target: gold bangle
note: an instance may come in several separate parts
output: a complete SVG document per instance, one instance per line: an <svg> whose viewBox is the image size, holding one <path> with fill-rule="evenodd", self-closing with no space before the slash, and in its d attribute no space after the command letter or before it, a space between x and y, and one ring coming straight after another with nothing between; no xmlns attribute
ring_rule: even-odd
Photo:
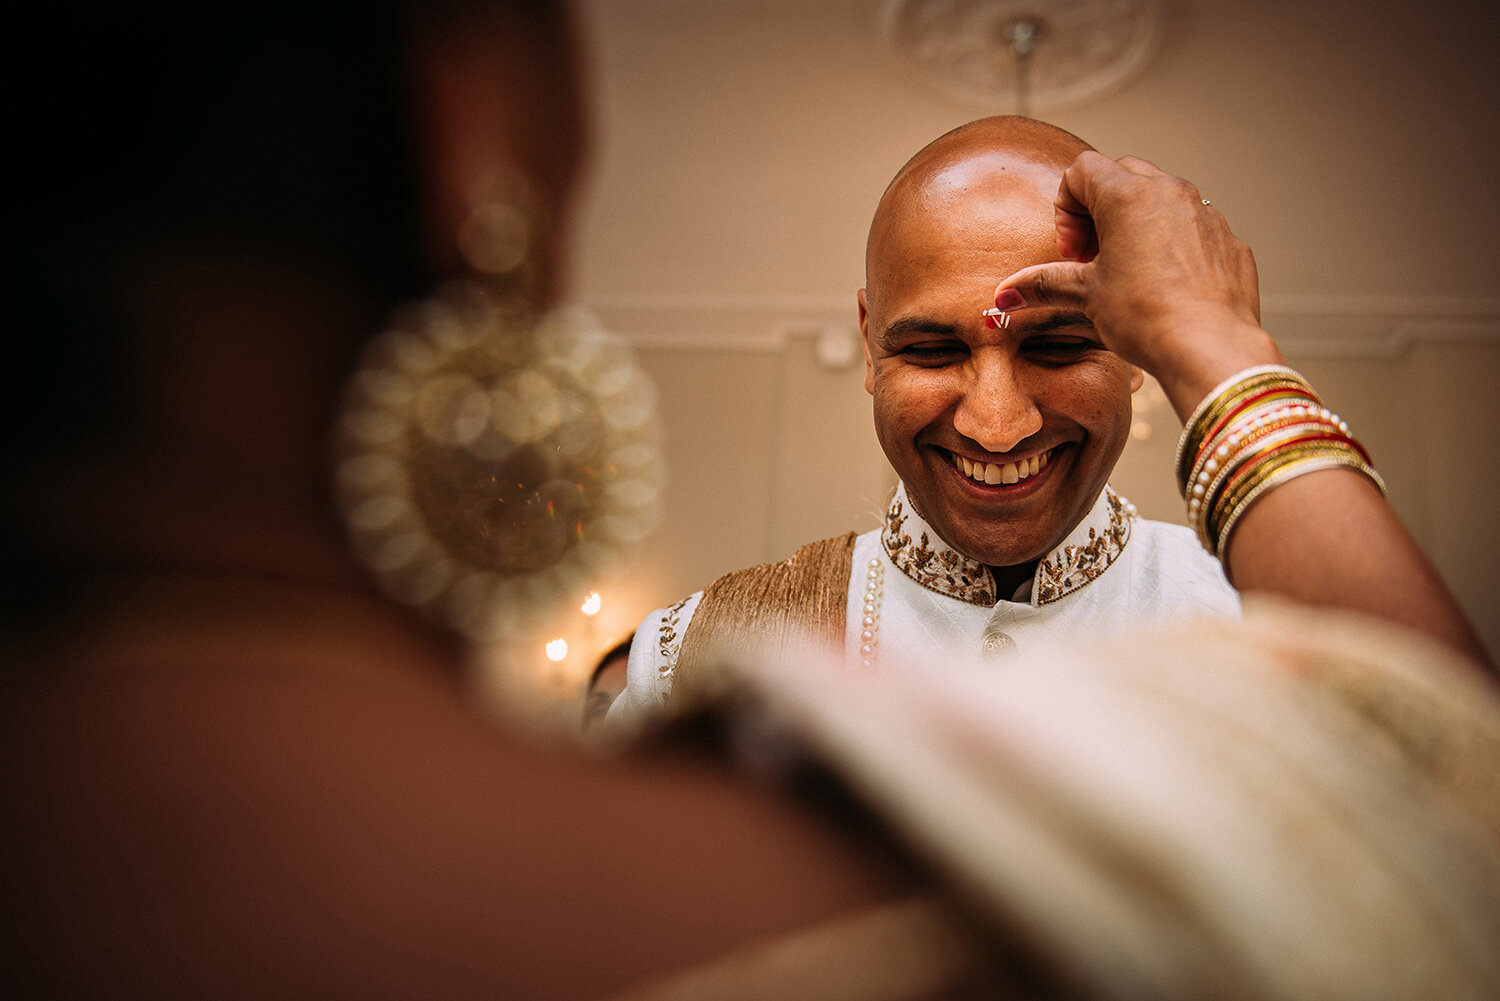
<svg viewBox="0 0 1500 1001"><path fill-rule="evenodd" d="M1210 513L1210 538L1222 538L1224 525L1234 517L1255 491L1281 467L1309 457L1330 456L1345 456L1349 460L1345 464L1361 469L1385 492L1384 481L1370 464L1356 442L1341 440L1316 440L1285 446L1266 458L1216 500L1214 507Z"/></svg>
<svg viewBox="0 0 1500 1001"><path fill-rule="evenodd" d="M1215 458L1223 459L1237 443L1233 440L1236 434L1243 434L1246 428L1253 425L1262 415L1276 412L1283 407L1291 408L1301 406L1306 410L1313 398L1299 390L1284 386L1264 388L1237 398L1225 406L1223 414L1209 421L1197 447L1193 452L1193 461L1185 476L1179 468L1179 486L1185 498L1188 487L1197 480L1205 467L1211 464Z"/></svg>
<svg viewBox="0 0 1500 1001"><path fill-rule="evenodd" d="M1222 559L1231 532L1246 510L1270 489L1308 471L1343 466L1363 472L1385 494L1385 482L1373 468L1368 452L1351 434L1347 423L1330 410L1298 372L1283 365L1253 366L1223 381L1199 403L1183 427L1174 461L1180 492L1187 502L1188 523L1206 549Z"/></svg>
<svg viewBox="0 0 1500 1001"><path fill-rule="evenodd" d="M1207 483L1194 483L1188 511L1190 526L1194 528L1206 549L1212 550L1211 513L1222 504L1221 492L1235 490L1235 482L1241 475L1252 475L1258 465L1289 449L1302 447L1303 443L1315 446L1341 442L1344 437L1337 427L1317 418L1294 417L1253 429L1221 463Z"/></svg>
<svg viewBox="0 0 1500 1001"><path fill-rule="evenodd" d="M1205 509L1203 536L1210 551L1215 551L1211 541L1221 534L1223 523L1251 492L1281 467L1311 456L1354 453L1340 442L1323 440L1288 443L1265 453L1255 462L1246 467L1243 476L1230 486Z"/></svg>
<svg viewBox="0 0 1500 1001"><path fill-rule="evenodd" d="M1211 479L1227 466L1243 464L1246 448L1279 429L1294 426L1326 429L1347 434L1347 425L1330 417L1321 416L1327 409L1300 404L1268 407L1263 415L1254 410L1242 425L1233 425L1225 429L1226 433L1206 443L1190 472L1188 481L1183 488L1183 495L1202 496L1199 487L1207 488Z"/></svg>
<svg viewBox="0 0 1500 1001"><path fill-rule="evenodd" d="M1264 493L1301 475L1323 469L1341 467L1352 468L1364 474L1374 482L1384 496L1387 492L1385 482L1376 471L1352 452L1341 450L1335 453L1309 456L1277 468L1266 480L1260 483L1242 499L1225 521L1217 536L1215 554L1222 561L1231 534L1241 517Z"/></svg>
<svg viewBox="0 0 1500 1001"><path fill-rule="evenodd" d="M1238 402L1262 388L1279 383L1289 389L1301 391L1316 400L1316 395L1303 377L1294 370L1282 365L1262 365L1243 370L1220 383L1197 406L1186 422L1178 443L1174 464L1180 486L1185 487L1187 480L1186 464L1190 456L1195 458L1200 450L1196 447L1205 437L1209 429Z"/></svg>
<svg viewBox="0 0 1500 1001"><path fill-rule="evenodd" d="M1284 408L1289 410L1299 406L1305 409L1320 410L1321 404L1311 392L1285 382L1253 387L1247 392L1230 400L1221 414L1209 422L1200 439L1201 443L1197 453L1198 463L1219 442L1230 439L1237 433L1242 434L1259 420L1263 423L1265 417Z"/></svg>
<svg viewBox="0 0 1500 1001"><path fill-rule="evenodd" d="M1257 389L1277 382L1284 377L1272 372L1259 372L1221 387L1204 400L1186 423L1179 439L1174 465L1180 484L1184 478L1186 468L1201 450L1199 446L1211 436L1210 431L1224 414Z"/></svg>

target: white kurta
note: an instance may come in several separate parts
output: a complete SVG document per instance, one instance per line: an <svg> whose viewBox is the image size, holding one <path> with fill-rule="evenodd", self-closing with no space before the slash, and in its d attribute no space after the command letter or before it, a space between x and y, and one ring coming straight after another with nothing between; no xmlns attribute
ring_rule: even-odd
<svg viewBox="0 0 1500 1001"><path fill-rule="evenodd" d="M873 667L891 658L937 667L954 657L982 656L998 661L1068 640L1093 639L1175 620L1240 616L1240 602L1218 563L1187 528L1138 518L1133 507L1106 487L1086 518L1039 564L1033 579L1015 594L997 600L994 580L987 568L950 549L913 509L899 485L882 527L856 537L851 563L844 648L850 663ZM667 704L683 636L702 595L699 591L671 607L650 613L636 632L629 660L626 687L609 712L611 724L628 726L662 712Z"/></svg>

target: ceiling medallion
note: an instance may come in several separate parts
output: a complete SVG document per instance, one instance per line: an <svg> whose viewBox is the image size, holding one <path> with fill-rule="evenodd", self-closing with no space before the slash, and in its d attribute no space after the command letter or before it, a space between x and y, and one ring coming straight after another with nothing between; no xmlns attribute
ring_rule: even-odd
<svg viewBox="0 0 1500 1001"><path fill-rule="evenodd" d="M1162 18L1161 0L889 0L883 9L882 28L885 39L924 84L954 99L997 113L1010 112L1025 114L1079 105L1098 98L1124 85L1142 69L1156 51Z"/></svg>

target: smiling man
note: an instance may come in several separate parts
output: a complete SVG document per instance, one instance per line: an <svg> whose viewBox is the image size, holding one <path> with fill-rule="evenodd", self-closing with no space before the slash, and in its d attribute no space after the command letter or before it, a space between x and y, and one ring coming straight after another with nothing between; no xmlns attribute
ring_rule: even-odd
<svg viewBox="0 0 1500 1001"><path fill-rule="evenodd" d="M1216 561L1186 528L1143 520L1106 485L1129 436L1132 395L1144 374L1107 349L1083 311L1037 306L991 316L997 282L1028 266L1060 261L1054 206L1063 172L1088 145L1070 134L1035 120L1001 117L978 120L944 135L916 154L893 179L877 207L866 248L866 285L857 300L877 436L900 481L881 528L808 545L784 562L738 571L645 620L636 635L626 689L611 711L616 720L658 710L706 677L705 665L759 642L806 634L824 637L854 662L870 667L886 656L938 663L948 652L1000 658L1056 640L1144 626L1172 617L1239 614L1239 600Z"/></svg>
<svg viewBox="0 0 1500 1001"><path fill-rule="evenodd" d="M912 504L941 539L965 557L989 566L1004 597L1032 578L1036 562L1056 547L1093 509L1128 438L1132 395L1144 376L1104 348L1082 312L1058 309L1022 309L1003 327L982 312L994 296L994 281L1027 266L1058 259L1052 206L1061 173L1086 144L1047 125L1020 119L986 119L945 136L918 154L891 183L877 210L867 248L866 287L858 296L867 365L866 387L873 395L877 435Z"/></svg>

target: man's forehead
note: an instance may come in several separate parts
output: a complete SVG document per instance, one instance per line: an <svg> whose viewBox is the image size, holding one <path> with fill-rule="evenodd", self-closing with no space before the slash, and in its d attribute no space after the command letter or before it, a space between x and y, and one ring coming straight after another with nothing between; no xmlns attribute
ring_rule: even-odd
<svg viewBox="0 0 1500 1001"><path fill-rule="evenodd" d="M1057 259L1053 199L1056 187L1046 188L1030 183L978 184L955 169L923 199L909 201L903 210L891 213L872 234L865 270L871 296L915 294L925 289L936 294L953 283L975 280L988 290L1018 267Z"/></svg>
<svg viewBox="0 0 1500 1001"><path fill-rule="evenodd" d="M942 158L917 166L888 191L871 231L869 251L877 255L914 240L937 238L966 230L999 232L1053 225L1052 209L1063 167L1018 157L1009 151L991 151L959 158Z"/></svg>

